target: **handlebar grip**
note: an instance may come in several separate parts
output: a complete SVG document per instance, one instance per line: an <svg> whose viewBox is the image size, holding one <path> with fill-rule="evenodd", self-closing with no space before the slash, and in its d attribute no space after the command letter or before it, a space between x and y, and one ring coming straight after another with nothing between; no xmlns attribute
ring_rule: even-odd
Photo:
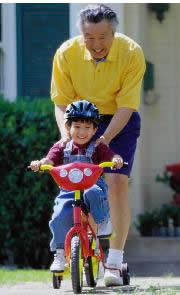
<svg viewBox="0 0 180 295"><path fill-rule="evenodd" d="M40 165L39 170L37 172L39 171L40 172L47 170L50 170L54 167L52 165L42 164L44 165ZM30 165L28 166L27 167L28 170L32 170Z"/></svg>
<svg viewBox="0 0 180 295"><path fill-rule="evenodd" d="M102 163L98 165L102 168L113 168L114 164L113 162L102 162ZM128 166L128 162L124 162L122 167L127 167Z"/></svg>
<svg viewBox="0 0 180 295"><path fill-rule="evenodd" d="M52 165L46 164L42 164L44 165L40 165L39 170L42 171L48 170L48 171L52 169L54 167Z"/></svg>

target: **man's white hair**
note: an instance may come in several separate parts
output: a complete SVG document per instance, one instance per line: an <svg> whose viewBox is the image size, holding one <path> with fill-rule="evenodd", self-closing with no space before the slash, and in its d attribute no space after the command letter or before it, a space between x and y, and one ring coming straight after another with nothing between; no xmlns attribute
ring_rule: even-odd
<svg viewBox="0 0 180 295"><path fill-rule="evenodd" d="M78 21L77 20L77 25L80 31L82 31L84 23L98 23L102 21L103 20L105 20L111 24L113 32L115 32L118 24L119 24L116 13L109 7L103 4L95 4L93 5L89 5L80 11Z"/></svg>

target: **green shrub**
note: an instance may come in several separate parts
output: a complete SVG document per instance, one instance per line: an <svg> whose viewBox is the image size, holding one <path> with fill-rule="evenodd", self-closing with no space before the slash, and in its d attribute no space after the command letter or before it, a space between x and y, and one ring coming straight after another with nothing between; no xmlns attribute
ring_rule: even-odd
<svg viewBox="0 0 180 295"><path fill-rule="evenodd" d="M47 266L49 263L48 253L49 241L51 237L48 226L48 222L52 212L53 202L55 196L57 195L58 189L56 185L48 174L36 173L26 170L31 160L39 159L45 156L50 146L59 139L59 134L56 122L54 116L54 109L53 105L49 99L34 99L33 101L20 99L12 103L0 98L0 137L1 141L0 148L0 246L0 264L5 263L8 259L20 266L28 266L37 268Z"/></svg>
<svg viewBox="0 0 180 295"><path fill-rule="evenodd" d="M166 204L161 205L161 207L153 210L142 213L137 216L137 220L135 222L135 226L142 236L151 236L155 234L155 230L159 229L162 227L168 227L171 219L173 222L174 227L180 226L180 207L170 203L169 205L168 203Z"/></svg>

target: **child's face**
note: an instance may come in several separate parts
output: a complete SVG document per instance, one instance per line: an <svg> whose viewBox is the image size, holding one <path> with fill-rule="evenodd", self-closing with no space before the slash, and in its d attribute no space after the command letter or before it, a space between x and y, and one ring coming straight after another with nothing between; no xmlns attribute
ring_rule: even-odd
<svg viewBox="0 0 180 295"><path fill-rule="evenodd" d="M72 122L71 126L69 127L68 127L70 135L74 142L81 145L86 143L90 141L92 137L95 133L97 129L97 128L94 127L93 123L89 122L84 122L79 121L75 122Z"/></svg>

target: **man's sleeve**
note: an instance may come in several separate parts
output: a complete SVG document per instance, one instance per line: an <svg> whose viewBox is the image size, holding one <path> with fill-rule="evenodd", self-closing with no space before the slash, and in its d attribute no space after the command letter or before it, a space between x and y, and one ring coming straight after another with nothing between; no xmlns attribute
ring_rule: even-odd
<svg viewBox="0 0 180 295"><path fill-rule="evenodd" d="M145 70L145 61L143 52L141 48L140 47L136 47L131 54L131 58L130 58L129 62L122 78L122 84L121 89L117 95L116 100L116 101L118 108L125 107L133 109L138 110L140 103L141 86Z"/></svg>
<svg viewBox="0 0 180 295"><path fill-rule="evenodd" d="M63 54L59 48L54 56L52 73L51 88L51 98L53 102L57 105L67 105L72 102L73 98L76 96L75 93L72 82L69 69L68 64L64 55L64 52Z"/></svg>

